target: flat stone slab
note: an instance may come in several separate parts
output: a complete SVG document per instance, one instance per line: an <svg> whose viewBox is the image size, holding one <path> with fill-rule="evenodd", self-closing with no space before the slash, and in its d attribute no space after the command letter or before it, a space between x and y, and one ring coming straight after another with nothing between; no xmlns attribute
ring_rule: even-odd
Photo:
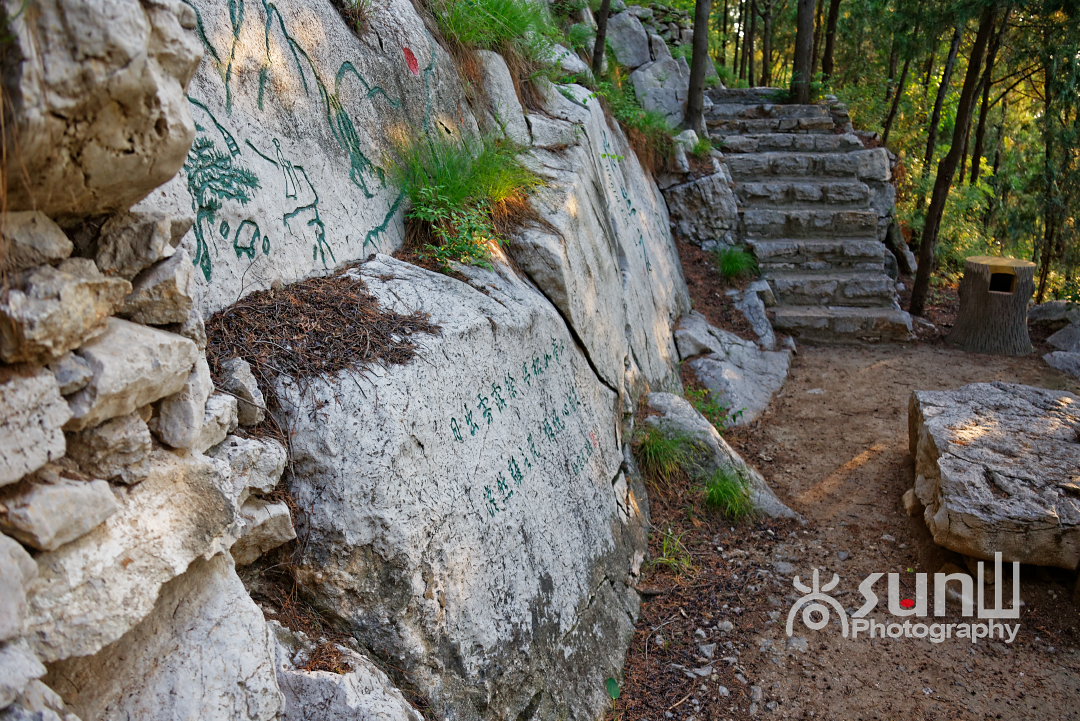
<svg viewBox="0 0 1080 721"><path fill-rule="evenodd" d="M951 391L915 391L909 405L909 440L915 463L915 493L925 507L924 517L937 544L972 557L987 559L1001 551L1004 560L1074 569L1080 564L1080 397L1067 392L997 382L971 384Z"/></svg>

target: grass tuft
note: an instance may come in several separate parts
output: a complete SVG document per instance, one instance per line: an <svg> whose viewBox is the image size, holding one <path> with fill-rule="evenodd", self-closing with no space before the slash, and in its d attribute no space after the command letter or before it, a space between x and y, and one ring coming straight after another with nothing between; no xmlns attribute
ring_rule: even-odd
<svg viewBox="0 0 1080 721"><path fill-rule="evenodd" d="M754 276L758 274L759 270L756 258L748 251L741 248L728 247L717 250L714 254L714 260L719 271L725 279L735 279Z"/></svg>
<svg viewBox="0 0 1080 721"><path fill-rule="evenodd" d="M633 445L634 454L637 461L647 479L660 486L666 486L676 479L687 477L687 467L692 461L693 441L688 436L666 433L655 426L645 424L639 431Z"/></svg>
<svg viewBox="0 0 1080 721"><path fill-rule="evenodd" d="M655 172L674 148L673 134L676 130L660 112L644 110L640 105L624 69L609 61L612 68L607 77L596 84L596 93L604 102L613 116L622 126L643 165L651 172Z"/></svg>
<svg viewBox="0 0 1080 721"><path fill-rule="evenodd" d="M420 255L433 260L446 271L455 262L491 267L492 246L506 242L507 234L531 216L530 193L543 182L519 160L521 148L503 139L486 137L470 142L440 134L433 137L421 137L397 143L388 164L392 181L404 190L412 206L407 217L420 222L426 233L417 243Z"/></svg>
<svg viewBox="0 0 1080 721"><path fill-rule="evenodd" d="M664 533L661 543L660 554L652 558L649 563L653 566L665 567L674 571L676 575L693 570L693 561L692 556L682 540L685 534L677 534L669 527Z"/></svg>
<svg viewBox="0 0 1080 721"><path fill-rule="evenodd" d="M722 511L731 521L740 521L754 516L756 512L751 496L749 483L742 475L733 469L721 467L712 472L705 480L704 491L706 506Z"/></svg>

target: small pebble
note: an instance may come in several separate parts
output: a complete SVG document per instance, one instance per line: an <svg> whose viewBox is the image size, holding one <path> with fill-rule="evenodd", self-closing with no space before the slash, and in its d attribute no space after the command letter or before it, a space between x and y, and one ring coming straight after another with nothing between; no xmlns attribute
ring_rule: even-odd
<svg viewBox="0 0 1080 721"><path fill-rule="evenodd" d="M846 551L838 551L837 556L840 561L846 561L851 555Z"/></svg>

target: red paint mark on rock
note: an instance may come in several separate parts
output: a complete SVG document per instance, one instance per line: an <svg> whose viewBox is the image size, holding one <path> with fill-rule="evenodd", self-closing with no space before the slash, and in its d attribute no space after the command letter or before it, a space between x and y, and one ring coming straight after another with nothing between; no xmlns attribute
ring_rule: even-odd
<svg viewBox="0 0 1080 721"><path fill-rule="evenodd" d="M419 75L420 68L418 60L412 50L408 47L404 47L403 50L409 70L414 75Z"/></svg>
<svg viewBox="0 0 1080 721"><path fill-rule="evenodd" d="M907 609L913 608L916 604L915 600L911 599L903 599L900 603L901 606Z"/></svg>

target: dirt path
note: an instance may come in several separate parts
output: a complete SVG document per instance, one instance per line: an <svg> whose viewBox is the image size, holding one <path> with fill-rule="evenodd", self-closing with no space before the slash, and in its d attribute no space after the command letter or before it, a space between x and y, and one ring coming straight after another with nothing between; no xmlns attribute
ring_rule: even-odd
<svg viewBox="0 0 1080 721"><path fill-rule="evenodd" d="M778 495L808 519L808 525L765 523L736 529L701 511L693 491L653 500L654 557L664 549L655 541L668 528L681 537L694 562L694 570L675 577L665 566L649 571L642 585L649 591L628 665L625 693L619 708L625 719L741 719L745 718L900 719L1080 719L1080 609L1070 602L1072 575L1027 568L1022 579L1021 629L1013 644L950 639L936 645L925 639L844 639L834 625L817 632L796 625L795 637L788 640L784 628L789 608L801 594L792 588L793 574L808 582L813 567L821 568L823 581L840 574L840 592L831 593L851 612L863 602L857 584L870 572L932 573L952 557L931 543L921 520L906 516L899 497L912 484L913 470L908 450L907 403L912 390L953 388L970 382L1000 380L1079 391L1077 384L1047 366L1037 357L1011 359L972 355L934 345L804 348L794 362L789 382L756 425L735 435L732 442L770 481ZM871 617L891 620L880 611Z"/></svg>

